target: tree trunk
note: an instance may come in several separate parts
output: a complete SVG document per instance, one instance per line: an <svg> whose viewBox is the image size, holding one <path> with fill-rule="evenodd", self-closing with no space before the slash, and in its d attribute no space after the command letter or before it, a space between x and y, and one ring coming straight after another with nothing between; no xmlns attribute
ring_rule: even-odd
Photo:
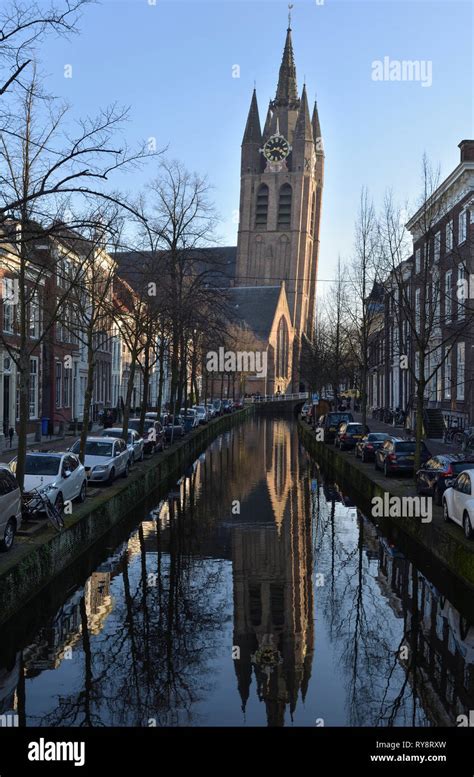
<svg viewBox="0 0 474 777"><path fill-rule="evenodd" d="M127 442L129 418L130 420L131 403L133 392L134 382L136 370L136 354L131 354L131 360L127 385L126 398L123 413L122 428L123 432L122 437Z"/></svg>
<svg viewBox="0 0 474 777"><path fill-rule="evenodd" d="M84 464L85 452L85 447L88 434L88 430L90 415L90 410L92 402L93 388L94 372L95 366L94 353L92 345L92 332L88 332L88 337L87 350L88 354L87 361L88 366L87 373L86 388L84 400L83 419L83 423L80 440L80 450L79 457L82 464Z"/></svg>

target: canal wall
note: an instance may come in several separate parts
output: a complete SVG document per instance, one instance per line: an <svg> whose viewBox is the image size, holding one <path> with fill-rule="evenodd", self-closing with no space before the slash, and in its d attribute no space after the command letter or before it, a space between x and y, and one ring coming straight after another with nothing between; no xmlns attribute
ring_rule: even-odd
<svg viewBox="0 0 474 777"><path fill-rule="evenodd" d="M66 526L59 534L46 524L43 530L30 537L18 538L11 552L0 557L0 625L15 614L31 599L49 584L69 566L89 550L114 527L137 509L137 518L141 512L139 507L150 494L173 478L177 478L217 436L246 420L255 411L252 406L219 418L199 428L182 440L163 452L150 458L132 470L127 479L120 479L111 487L100 489L100 493L82 505L76 506L73 515L65 517Z"/></svg>
<svg viewBox="0 0 474 777"><path fill-rule="evenodd" d="M416 491L413 485L395 478L388 479L376 471L373 465L364 464L351 453L341 452L333 446L316 440L314 431L299 418L298 429L302 443L308 452L327 474L351 495L359 499L370 517L371 500L375 497L383 497L388 492L390 496L402 497L415 495ZM453 524L446 524L443 519L442 509L433 504L433 519L431 523L423 523L417 518L377 518L377 523L391 527L394 536L401 532L413 540L425 551L448 568L451 573L463 583L471 586L474 594L474 542L466 540L461 527Z"/></svg>

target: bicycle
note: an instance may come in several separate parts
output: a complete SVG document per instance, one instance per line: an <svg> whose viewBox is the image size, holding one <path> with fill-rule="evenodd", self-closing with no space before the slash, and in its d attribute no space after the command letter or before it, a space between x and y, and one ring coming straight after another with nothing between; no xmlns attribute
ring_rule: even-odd
<svg viewBox="0 0 474 777"><path fill-rule="evenodd" d="M458 446L461 446L465 438L465 434L463 430L460 430L457 424L449 427L445 430L444 439L445 443L453 443Z"/></svg>
<svg viewBox="0 0 474 777"><path fill-rule="evenodd" d="M64 528L65 523L62 515L56 506L51 503L46 495L36 489L23 495L22 508L22 516L25 521L36 518L41 513L45 513L49 521L58 532Z"/></svg>

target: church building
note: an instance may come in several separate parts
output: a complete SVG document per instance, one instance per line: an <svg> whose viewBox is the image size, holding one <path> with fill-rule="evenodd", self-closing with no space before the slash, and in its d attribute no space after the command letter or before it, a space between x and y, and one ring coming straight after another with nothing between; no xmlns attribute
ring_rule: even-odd
<svg viewBox="0 0 474 777"><path fill-rule="evenodd" d="M229 291L230 301L240 322L252 330L268 353L268 371L266 379L248 378L247 391L265 393L298 391L304 388L304 377L301 373L301 355L313 332L324 168L324 156L318 112L316 102L311 117L305 84L299 97L292 41L292 30L288 26L275 98L270 101L262 131L256 93L254 89L242 142L240 204L238 240L233 287Z"/></svg>

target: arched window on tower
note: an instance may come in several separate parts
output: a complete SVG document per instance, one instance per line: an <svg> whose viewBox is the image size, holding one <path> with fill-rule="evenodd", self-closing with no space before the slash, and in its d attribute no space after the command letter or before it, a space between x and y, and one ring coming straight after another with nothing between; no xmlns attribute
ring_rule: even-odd
<svg viewBox="0 0 474 777"><path fill-rule="evenodd" d="M282 316L279 321L277 333L277 344L276 367L276 376L287 379L288 373L289 339L288 330L286 319Z"/></svg>
<svg viewBox="0 0 474 777"><path fill-rule="evenodd" d="M258 226L266 226L268 217L269 190L267 184L262 184L259 188L257 194L256 204L255 225Z"/></svg>
<svg viewBox="0 0 474 777"><path fill-rule="evenodd" d="M291 214L292 192L291 186L288 184L283 184L279 192L278 215L278 229L286 229L290 228L291 222Z"/></svg>
<svg viewBox="0 0 474 777"><path fill-rule="evenodd" d="M311 211L311 215L310 232L313 237L315 233L315 210L316 198L316 194L314 191L312 197Z"/></svg>

